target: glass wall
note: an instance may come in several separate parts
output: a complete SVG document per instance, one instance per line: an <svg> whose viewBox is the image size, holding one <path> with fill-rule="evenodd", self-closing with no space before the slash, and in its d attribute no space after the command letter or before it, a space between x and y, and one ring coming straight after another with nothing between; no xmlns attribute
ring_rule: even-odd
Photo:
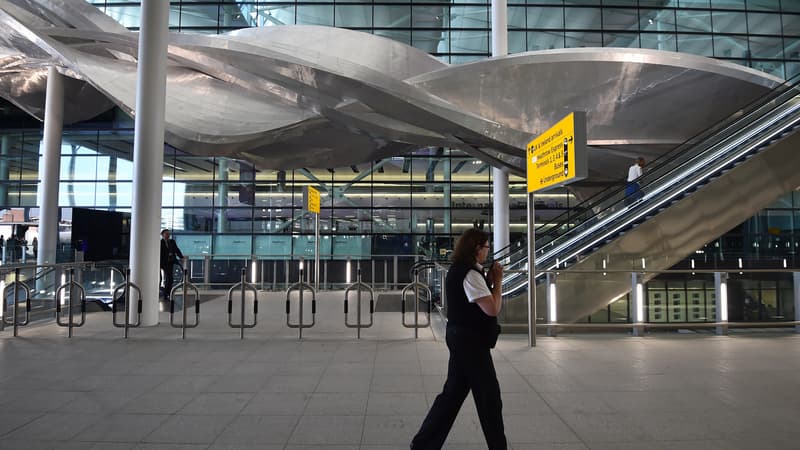
<svg viewBox="0 0 800 450"><path fill-rule="evenodd" d="M683 52L722 59L787 78L800 72L800 2L784 0L509 0L508 5L508 48L510 53L576 47L608 47L645 48ZM317 1L173 1L171 5L170 26L175 31L215 34L245 27L275 26L286 24L335 26L368 32L412 45L451 63L462 63L485 58L491 55L491 2L487 0L443 1ZM139 2L115 0L88 0L126 26L136 30L139 25Z"/></svg>

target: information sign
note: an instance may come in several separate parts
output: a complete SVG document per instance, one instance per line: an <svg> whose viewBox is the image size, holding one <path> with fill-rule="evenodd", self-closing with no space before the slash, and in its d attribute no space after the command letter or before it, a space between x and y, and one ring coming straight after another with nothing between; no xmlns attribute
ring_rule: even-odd
<svg viewBox="0 0 800 450"><path fill-rule="evenodd" d="M582 112L573 112L561 120L552 127L530 142L527 146L527 184L529 193L556 186L562 186L571 182L586 178L588 170L587 166L586 143L586 115Z"/></svg>
<svg viewBox="0 0 800 450"><path fill-rule="evenodd" d="M320 192L316 188L309 186L305 186L303 190L303 200L304 208L311 213L320 214Z"/></svg>

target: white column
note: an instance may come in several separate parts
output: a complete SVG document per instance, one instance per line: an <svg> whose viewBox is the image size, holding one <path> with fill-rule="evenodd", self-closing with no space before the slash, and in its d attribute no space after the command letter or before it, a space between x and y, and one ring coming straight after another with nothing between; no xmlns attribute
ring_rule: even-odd
<svg viewBox="0 0 800 450"><path fill-rule="evenodd" d="M493 252L497 252L509 246L509 189L508 172L503 169L493 168L493 177L492 181L493 193Z"/></svg>
<svg viewBox="0 0 800 450"><path fill-rule="evenodd" d="M444 180L443 189L443 205L445 209L443 211L443 232L447 237L447 246L448 250L453 250L454 243L450 235L452 232L452 212L451 183L451 159L450 161L449 150L443 157L443 176Z"/></svg>
<svg viewBox="0 0 800 450"><path fill-rule="evenodd" d="M164 152L164 120L165 112L167 44L168 33L169 3L162 0L143 0L141 11L141 27L139 37L135 123L133 193L131 239L131 278L142 290L143 304L142 325L152 326L158 324L159 248L159 233L161 224L162 184Z"/></svg>
<svg viewBox="0 0 800 450"><path fill-rule="evenodd" d="M225 158L218 158L218 175L217 179L218 185L217 226L217 233L222 233L226 232L228 228L226 215L228 203L228 167L229 161Z"/></svg>
<svg viewBox="0 0 800 450"><path fill-rule="evenodd" d="M48 73L45 110L44 133L41 149L42 156L39 169L41 178L39 205L40 209L39 224L39 235L37 264L51 264L56 262L56 257L58 241L58 224L59 220L58 201L59 193L61 145L62 141L64 95L63 80L62 76L55 67L50 67Z"/></svg>
<svg viewBox="0 0 800 450"><path fill-rule="evenodd" d="M497 252L509 245L509 190L508 173L505 169L493 168L492 172L493 184L493 251ZM507 0L492 0L491 4L492 16L492 32L491 36L493 57L499 57L507 55L508 51L507 12Z"/></svg>

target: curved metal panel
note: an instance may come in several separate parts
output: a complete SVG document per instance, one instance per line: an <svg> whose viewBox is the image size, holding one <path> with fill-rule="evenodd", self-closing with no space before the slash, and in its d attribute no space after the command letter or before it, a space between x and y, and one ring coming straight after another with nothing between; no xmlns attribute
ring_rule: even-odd
<svg viewBox="0 0 800 450"><path fill-rule="evenodd" d="M452 67L417 49L384 38L343 29L312 26L284 26L240 30L216 36L170 33L165 139L171 145L191 153L245 158L263 169L351 165L426 146L456 147L489 163L523 173L526 142L570 110L588 111L590 141L638 148L681 141L778 84L778 79L741 67L689 55L634 49L579 49L528 53ZM82 0L0 0L0 41L8 70L0 72L0 94L35 116L40 116L44 101L44 86L39 69L55 62L78 81L69 103L78 109L67 114L68 119L84 118L109 106L98 99L106 97L130 114L135 114L136 36ZM605 170L595 170L593 175L602 177Z"/></svg>

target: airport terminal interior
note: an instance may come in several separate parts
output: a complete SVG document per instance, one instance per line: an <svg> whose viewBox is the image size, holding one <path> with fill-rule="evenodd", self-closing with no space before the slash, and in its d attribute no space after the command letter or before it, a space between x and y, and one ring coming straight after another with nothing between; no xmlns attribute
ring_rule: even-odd
<svg viewBox="0 0 800 450"><path fill-rule="evenodd" d="M490 260L503 264L501 336L492 353L500 384L509 449L797 448L800 353L800 135L800 0L238 1L6 0L0 6L0 449L407 449L445 379L448 365L446 277L458 236L474 227L490 233ZM474 403L468 398L444 446L449 449L487 449ZM184 258L169 264L173 285L155 261L163 229L169 230ZM538 143L551 144L558 164L553 174L536 175ZM642 175L633 181L627 177L641 157Z"/></svg>

